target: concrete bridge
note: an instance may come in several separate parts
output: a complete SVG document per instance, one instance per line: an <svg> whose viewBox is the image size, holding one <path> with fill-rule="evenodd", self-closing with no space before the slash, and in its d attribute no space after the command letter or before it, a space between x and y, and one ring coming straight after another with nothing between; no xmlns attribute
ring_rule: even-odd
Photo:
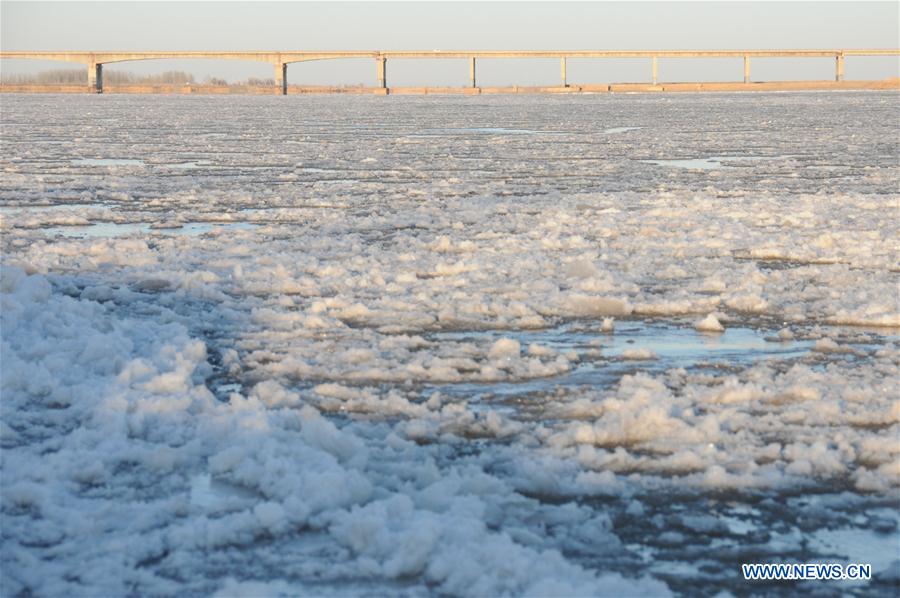
<svg viewBox="0 0 900 598"><path fill-rule="evenodd" d="M103 65L117 62L165 59L217 59L265 62L274 65L275 93L287 94L287 65L298 62L352 58L370 58L375 61L378 91L388 94L387 73L387 59L466 59L469 63L469 86L476 89L476 60L506 58L555 58L560 60L561 85L567 88L566 61L570 58L645 58L650 60L650 82L655 86L658 81L658 59L663 58L743 58L743 83L750 83L750 58L788 57L793 58L835 58L835 81L840 82L844 80L844 59L848 56L877 56L900 55L900 49L795 49L791 50L629 50L515 51L445 51L441 50L425 51L150 51L128 52L115 51L103 52L71 51L0 51L0 59L30 59L64 61L87 65L89 91L101 94L103 90Z"/></svg>

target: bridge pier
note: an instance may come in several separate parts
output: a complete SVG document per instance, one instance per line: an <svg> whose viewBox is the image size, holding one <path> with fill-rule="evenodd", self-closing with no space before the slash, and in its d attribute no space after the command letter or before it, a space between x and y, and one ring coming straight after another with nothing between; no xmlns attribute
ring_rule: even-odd
<svg viewBox="0 0 900 598"><path fill-rule="evenodd" d="M835 56L836 60L836 64L835 79L836 82L842 82L844 79L844 55L841 53Z"/></svg>
<svg viewBox="0 0 900 598"><path fill-rule="evenodd" d="M276 89L275 93L278 95L287 95L287 87L288 83L287 74L287 63L274 64L274 76Z"/></svg>
<svg viewBox="0 0 900 598"><path fill-rule="evenodd" d="M748 55L744 55L743 60L743 83L750 83L750 58Z"/></svg>
<svg viewBox="0 0 900 598"><path fill-rule="evenodd" d="M90 63L87 65L88 73L88 89L90 93L95 93L99 94L103 92L102 63Z"/></svg>
<svg viewBox="0 0 900 598"><path fill-rule="evenodd" d="M651 63L651 80L653 85L656 85L658 82L658 57L653 55Z"/></svg>
<svg viewBox="0 0 900 598"><path fill-rule="evenodd" d="M476 67L475 56L469 58L470 66L470 88L476 88Z"/></svg>
<svg viewBox="0 0 900 598"><path fill-rule="evenodd" d="M378 87L381 89L387 89L386 76L386 59L383 57L379 57L376 59L377 69L377 73Z"/></svg>
<svg viewBox="0 0 900 598"><path fill-rule="evenodd" d="M562 87L568 87L567 78L567 70L566 57L560 58L561 80Z"/></svg>

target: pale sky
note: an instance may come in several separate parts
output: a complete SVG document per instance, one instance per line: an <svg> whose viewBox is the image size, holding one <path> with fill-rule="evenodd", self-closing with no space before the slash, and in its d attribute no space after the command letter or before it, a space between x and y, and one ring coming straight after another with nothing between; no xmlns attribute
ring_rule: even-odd
<svg viewBox="0 0 900 598"><path fill-rule="evenodd" d="M900 2L326 2L56 2L3 0L0 4L0 44L4 50L251 50L552 49L742 49L793 48L900 48ZM210 75L231 80L272 76L272 66L262 63L207 60L197 61L166 60L120 63L105 68L143 73L185 69L200 79ZM388 85L465 85L468 80L468 64L461 60L390 60ZM560 76L557 60L483 60L478 63L479 85L555 84ZM375 84L375 67L373 59L297 63L289 67L289 82L301 84ZM569 60L568 74L570 83L641 81L650 77L649 60ZM741 80L741 59L661 59L660 80ZM750 68L754 80L834 78L834 59L754 59ZM846 64L846 79L877 79L900 75L898 58L848 58ZM79 67L65 63L3 60L0 66L7 73Z"/></svg>

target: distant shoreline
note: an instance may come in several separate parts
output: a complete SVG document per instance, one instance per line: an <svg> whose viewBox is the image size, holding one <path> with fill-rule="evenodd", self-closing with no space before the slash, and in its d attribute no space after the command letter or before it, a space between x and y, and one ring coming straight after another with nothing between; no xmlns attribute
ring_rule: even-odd
<svg viewBox="0 0 900 598"><path fill-rule="evenodd" d="M647 93L670 92L738 92L771 91L846 90L889 90L900 91L900 77L880 80L831 81L720 82L623 83L556 86L460 87L398 87L300 86L290 85L287 89L288 95L332 94L339 95L469 95L494 94ZM215 95L282 95L269 86L254 86L189 84L185 85L105 85L103 94ZM84 94L94 93L85 85L47 85L1 84L0 93L61 93Z"/></svg>

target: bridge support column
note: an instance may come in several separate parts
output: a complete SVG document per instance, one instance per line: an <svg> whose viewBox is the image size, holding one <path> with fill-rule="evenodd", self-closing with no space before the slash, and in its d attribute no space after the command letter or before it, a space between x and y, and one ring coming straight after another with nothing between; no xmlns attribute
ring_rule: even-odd
<svg viewBox="0 0 900 598"><path fill-rule="evenodd" d="M566 58L562 57L560 60L560 64L561 80L562 87L568 87L567 78L567 69Z"/></svg>
<svg viewBox="0 0 900 598"><path fill-rule="evenodd" d="M652 84L655 85L658 83L658 57L653 55L651 65L651 76Z"/></svg>
<svg viewBox="0 0 900 598"><path fill-rule="evenodd" d="M386 76L386 59L383 57L376 58L377 70L378 87L381 89L387 89Z"/></svg>
<svg viewBox="0 0 900 598"><path fill-rule="evenodd" d="M287 87L288 83L287 74L287 63L279 63L274 65L274 76L277 95L287 95Z"/></svg>
<svg viewBox="0 0 900 598"><path fill-rule="evenodd" d="M88 71L88 87L89 93L97 93L99 94L103 92L102 63L91 63L87 65Z"/></svg>
<svg viewBox="0 0 900 598"><path fill-rule="evenodd" d="M842 82L844 79L844 54L837 54L836 57L836 61L835 82Z"/></svg>
<svg viewBox="0 0 900 598"><path fill-rule="evenodd" d="M469 63L470 69L470 87L475 89L476 85L476 67L475 56L469 58L470 65Z"/></svg>
<svg viewBox="0 0 900 598"><path fill-rule="evenodd" d="M750 83L750 58L747 54L743 58L743 79L744 83Z"/></svg>

